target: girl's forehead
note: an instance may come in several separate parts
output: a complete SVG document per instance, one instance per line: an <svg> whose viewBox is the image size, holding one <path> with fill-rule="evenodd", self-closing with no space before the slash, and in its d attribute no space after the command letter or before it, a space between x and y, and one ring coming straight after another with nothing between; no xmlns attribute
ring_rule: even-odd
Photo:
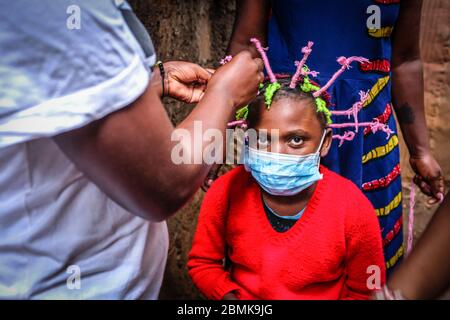
<svg viewBox="0 0 450 320"><path fill-rule="evenodd" d="M269 110L266 109L262 111L261 116L261 120L265 122L279 122L282 124L296 123L311 122L311 119L315 119L318 125L320 124L317 118L316 112L314 104L310 101L306 99L295 99L283 98L273 102Z"/></svg>
<svg viewBox="0 0 450 320"><path fill-rule="evenodd" d="M287 99L281 99L273 102L269 110L265 109L261 111L260 118L258 122L257 129L278 129L282 135L287 132L299 131L307 132L312 135L317 132L321 132L322 128L320 122L317 117L316 110L309 100Z"/></svg>

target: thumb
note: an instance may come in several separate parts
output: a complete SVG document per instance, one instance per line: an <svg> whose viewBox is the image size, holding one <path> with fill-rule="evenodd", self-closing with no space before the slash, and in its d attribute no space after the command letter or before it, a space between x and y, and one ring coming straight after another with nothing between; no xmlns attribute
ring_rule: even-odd
<svg viewBox="0 0 450 320"><path fill-rule="evenodd" d="M191 97L189 103L197 103L203 98L206 88L204 85L199 85L201 86L193 86L192 91Z"/></svg>
<svg viewBox="0 0 450 320"><path fill-rule="evenodd" d="M212 75L214 72L214 70L210 69L206 69L198 65L195 65L193 69L195 72L198 80L204 81L205 82L209 81L212 76Z"/></svg>
<svg viewBox="0 0 450 320"><path fill-rule="evenodd" d="M430 181L431 190L435 198L440 200L443 196L444 194L444 180L442 176L440 176Z"/></svg>

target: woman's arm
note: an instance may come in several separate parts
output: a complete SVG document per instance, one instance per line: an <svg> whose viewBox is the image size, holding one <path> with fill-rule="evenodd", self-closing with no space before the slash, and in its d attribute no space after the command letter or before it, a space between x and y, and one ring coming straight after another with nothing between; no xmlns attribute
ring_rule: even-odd
<svg viewBox="0 0 450 320"><path fill-rule="evenodd" d="M224 261L226 254L226 219L228 207L227 202L227 195L228 191L223 181L224 176L214 183L206 194L201 207L198 223L191 250L188 257L188 264L189 274L194 284L206 298L215 300L236 298L233 293L241 288L232 280L229 272L225 270Z"/></svg>
<svg viewBox="0 0 450 320"><path fill-rule="evenodd" d="M267 30L270 7L270 0L236 0L236 12L232 35L227 50L227 55L235 55L243 50L249 50L254 58L260 56L254 46L248 41L253 37L258 38L264 46L267 42ZM220 164L214 164L211 168L207 176L202 185L202 190L207 191L217 177L221 166Z"/></svg>
<svg viewBox="0 0 450 320"><path fill-rule="evenodd" d="M431 220L426 229L409 256L403 262L394 273L388 282L389 289L394 291L399 290L403 297L410 299L434 299L439 297L444 291L450 287L450 196L448 193L443 202Z"/></svg>
<svg viewBox="0 0 450 320"><path fill-rule="evenodd" d="M227 53L233 56L243 50L250 50L253 54L254 57L260 56L249 42L250 38L254 37L259 39L264 46L267 42L267 28L270 9L270 0L236 0L236 15L232 35L228 46Z"/></svg>
<svg viewBox="0 0 450 320"><path fill-rule="evenodd" d="M401 1L399 17L394 31L393 40L392 67L392 89L394 109L405 141L410 154L410 164L417 175L416 182L424 193L432 197L435 203L444 193L444 181L441 168L431 153L429 143L429 135L425 119L424 104L423 71L419 43L422 0Z"/></svg>
<svg viewBox="0 0 450 320"><path fill-rule="evenodd" d="M258 85L262 80L262 60L252 59L250 53L243 52L229 63L217 70L208 82L206 91L198 105L177 128L190 135L186 141L178 141L171 138L181 131L175 131L161 103L160 96L161 91L150 84L142 96L128 106L82 128L62 134L54 138L57 144L83 173L112 199L131 212L149 220L160 221L166 219L183 205L198 188L208 172L209 165L202 161L203 150L211 143L202 139L196 139L194 121L200 121L202 128L200 134L209 129L217 129L224 134L228 122L234 114L235 108L244 105L256 95ZM184 153L188 154L190 159L200 159L200 163L194 161L190 164L177 164L172 158L173 147L181 145Z"/></svg>

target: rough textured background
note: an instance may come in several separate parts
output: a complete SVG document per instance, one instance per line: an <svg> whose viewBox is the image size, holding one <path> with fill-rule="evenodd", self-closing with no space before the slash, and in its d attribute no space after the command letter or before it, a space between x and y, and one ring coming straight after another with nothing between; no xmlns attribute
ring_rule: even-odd
<svg viewBox="0 0 450 320"><path fill-rule="evenodd" d="M169 0L130 0L131 4L151 34L160 60L188 60L207 66L217 66L217 62L224 54L232 28L235 7L234 1L188 0L183 1ZM450 2L445 0L425 0L424 4L421 36L425 78L425 96L427 120L431 135L431 146L443 169L446 177L450 177L450 151L448 139L450 135L450 114L448 105L449 75L449 34L448 23L450 19ZM193 299L201 297L192 284L186 273L186 258L190 247L203 192L199 191L190 202L179 213L169 220L170 241L171 241L168 263L164 282L160 298L165 299ZM416 239L420 236L436 207L427 205L421 193L417 193L416 215L414 235ZM412 175L408 162L408 155L404 144L401 144L401 156L404 192L404 214L408 210L407 205L409 198L409 187ZM166 99L166 108L173 122L177 123L186 116L192 107Z"/></svg>

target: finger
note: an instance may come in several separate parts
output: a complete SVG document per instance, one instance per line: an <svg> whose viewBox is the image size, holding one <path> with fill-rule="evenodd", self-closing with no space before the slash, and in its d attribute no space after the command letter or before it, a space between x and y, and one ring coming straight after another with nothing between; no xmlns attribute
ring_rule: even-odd
<svg viewBox="0 0 450 320"><path fill-rule="evenodd" d="M200 101L203 97L205 92L206 87L202 86L203 87L193 87L192 90L191 97L189 103L196 103Z"/></svg>
<svg viewBox="0 0 450 320"><path fill-rule="evenodd" d="M212 77L212 74L215 73L208 70L198 65L194 65L193 70L196 74L198 80L202 80L206 82Z"/></svg>
<svg viewBox="0 0 450 320"><path fill-rule="evenodd" d="M427 204L430 205L436 204L439 200L433 197L432 197L427 200Z"/></svg>
<svg viewBox="0 0 450 320"><path fill-rule="evenodd" d="M264 67L264 64L262 59L260 58L254 58L253 60L256 64L258 68L258 71L262 71Z"/></svg>
<svg viewBox="0 0 450 320"><path fill-rule="evenodd" d="M189 103L198 103L203 97L205 92L204 91L196 90L193 94L192 101Z"/></svg>
<svg viewBox="0 0 450 320"><path fill-rule="evenodd" d="M216 69L209 68L205 68L205 70L206 70L212 75L215 73Z"/></svg>
<svg viewBox="0 0 450 320"><path fill-rule="evenodd" d="M261 70L261 72L259 72L259 83L263 83L264 82L264 78L265 78L264 74Z"/></svg>
<svg viewBox="0 0 450 320"><path fill-rule="evenodd" d="M207 180L207 181L205 180L201 187L204 192L207 192L209 189L212 183L213 182L209 182L212 180Z"/></svg>
<svg viewBox="0 0 450 320"><path fill-rule="evenodd" d="M444 180L442 176L441 175L435 179L433 179L430 181L431 189L435 198L438 199L439 199L439 194L443 194L444 192Z"/></svg>
<svg viewBox="0 0 450 320"><path fill-rule="evenodd" d="M434 194L432 194L430 186L419 176L415 176L414 179L414 183L420 188L421 192L428 196L432 196Z"/></svg>
<svg viewBox="0 0 450 320"><path fill-rule="evenodd" d="M421 181L419 185L419 187L424 194L428 196L432 196L433 195L430 187L425 181Z"/></svg>

